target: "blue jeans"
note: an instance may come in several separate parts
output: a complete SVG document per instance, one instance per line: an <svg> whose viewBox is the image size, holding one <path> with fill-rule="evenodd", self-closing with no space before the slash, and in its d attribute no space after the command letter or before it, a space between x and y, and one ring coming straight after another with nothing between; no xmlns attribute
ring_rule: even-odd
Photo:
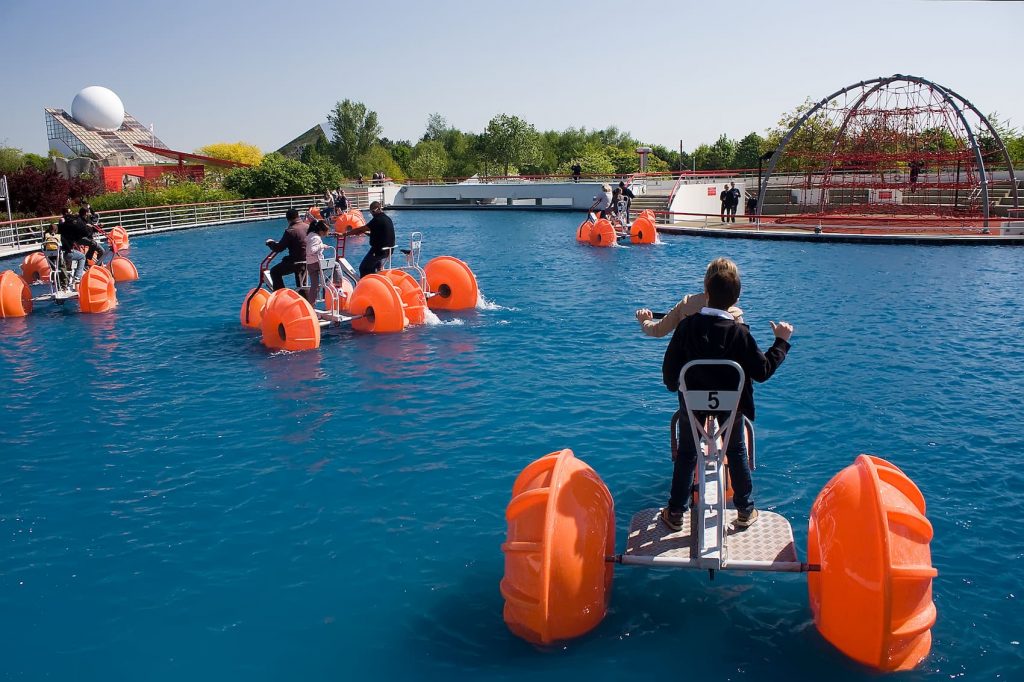
<svg viewBox="0 0 1024 682"><path fill-rule="evenodd" d="M689 508L695 470L697 462L697 453L684 407L681 411L678 455L675 462L668 508L672 512L686 512ZM748 461L748 455L743 433L742 414L737 414L735 419L726 451L730 479L734 494L733 501L737 510L750 512L754 507L752 497L752 483Z"/></svg>
<svg viewBox="0 0 1024 682"><path fill-rule="evenodd" d="M86 255L76 249L74 249L65 253L72 262L72 278L80 280L84 274L86 263Z"/></svg>

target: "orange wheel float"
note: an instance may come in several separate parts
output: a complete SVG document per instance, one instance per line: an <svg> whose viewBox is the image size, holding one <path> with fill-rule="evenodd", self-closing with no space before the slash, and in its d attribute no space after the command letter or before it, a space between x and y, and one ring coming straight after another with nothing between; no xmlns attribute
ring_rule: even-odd
<svg viewBox="0 0 1024 682"><path fill-rule="evenodd" d="M459 310L475 308L479 299L479 289L475 276L467 264L456 258L448 256L438 256L428 262L424 268L428 291L437 294L427 299L428 306L435 310Z"/></svg>
<svg viewBox="0 0 1024 682"><path fill-rule="evenodd" d="M115 252L129 249L130 243L129 236L126 230L122 226L118 225L110 229L108 235L108 239Z"/></svg>
<svg viewBox="0 0 1024 682"><path fill-rule="evenodd" d="M590 242L592 246L607 247L611 247L617 243L617 234L613 226L607 219L601 218L592 226L590 236Z"/></svg>
<svg viewBox="0 0 1024 682"><path fill-rule="evenodd" d="M100 313L108 311L115 307L117 302L114 276L104 267L90 267L86 272L78 286L80 311L84 313Z"/></svg>
<svg viewBox="0 0 1024 682"><path fill-rule="evenodd" d="M49 263L45 255L40 252L34 252L25 256L21 264L22 276L27 283L31 284L37 281L48 281L50 274L50 268Z"/></svg>
<svg viewBox="0 0 1024 682"><path fill-rule="evenodd" d="M261 323L263 344L269 348L276 350L300 351L315 349L320 345L321 331L319 321L313 308L303 296L290 289L279 289L272 294L264 307Z"/></svg>
<svg viewBox="0 0 1024 682"><path fill-rule="evenodd" d="M261 287L249 290L243 301L240 313L240 320L242 325L249 328L261 328L264 307L271 296L272 293Z"/></svg>
<svg viewBox="0 0 1024 682"><path fill-rule="evenodd" d="M588 219L582 222L577 229L576 234L576 241L590 244L590 240L593 223Z"/></svg>
<svg viewBox="0 0 1024 682"><path fill-rule="evenodd" d="M644 216L640 216L632 225L630 231L630 242L634 244L653 244L656 240L656 230L653 222Z"/></svg>
<svg viewBox="0 0 1024 682"><path fill-rule="evenodd" d="M508 525L507 541L501 546L505 556L505 572L499 588L504 599L504 620L513 633L535 644L546 644L582 635L597 626L605 615L612 585L613 564L605 558L614 554L615 529L613 500L605 484L587 464L576 458L570 449L543 456L529 464L516 479L505 515Z"/></svg>
<svg viewBox="0 0 1024 682"><path fill-rule="evenodd" d="M407 322L400 293L388 278L380 274L369 274L359 280L349 300L348 313L363 316L352 321L352 327L358 331L382 333L399 332L405 328Z"/></svg>
<svg viewBox="0 0 1024 682"><path fill-rule="evenodd" d="M8 270L0 273L0 319L6 318L23 317L32 311L32 305L31 290L22 277L12 270Z"/></svg>
<svg viewBox="0 0 1024 682"><path fill-rule="evenodd" d="M362 213L356 209L352 209L335 217L333 221L334 227L336 232L342 232L347 228L357 228L363 226L365 223Z"/></svg>
<svg viewBox="0 0 1024 682"><path fill-rule="evenodd" d="M653 224L657 223L656 222L656 217L655 212L651 209L646 209L641 211L637 217L637 219L645 218Z"/></svg>
<svg viewBox="0 0 1024 682"><path fill-rule="evenodd" d="M808 573L809 598L815 624L823 637L849 657L882 671L911 670L929 653L936 611L932 598L932 581L938 572L932 567L929 544L934 530L925 516L925 501L919 489L900 469L883 459L861 454L854 463L837 474L822 490L813 504L809 520L808 563L820 565L820 572Z"/></svg>
<svg viewBox="0 0 1024 682"><path fill-rule="evenodd" d="M393 269L380 272L398 289L401 300L405 305L405 314L409 325L420 325L425 323L427 305L424 293L420 285L409 273L402 270Z"/></svg>
<svg viewBox="0 0 1024 682"><path fill-rule="evenodd" d="M135 281L139 279L139 274L137 268L131 260L123 256L116 256L109 262L108 267L116 282Z"/></svg>

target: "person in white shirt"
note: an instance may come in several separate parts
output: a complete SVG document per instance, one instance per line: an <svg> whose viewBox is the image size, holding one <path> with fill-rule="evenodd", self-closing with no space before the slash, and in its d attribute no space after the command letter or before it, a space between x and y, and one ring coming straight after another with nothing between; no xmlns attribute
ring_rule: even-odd
<svg viewBox="0 0 1024 682"><path fill-rule="evenodd" d="M325 246L323 238L328 232L327 223L321 220L317 220L310 225L306 239L306 271L308 279L307 299L311 305L315 307L322 283L320 262Z"/></svg>

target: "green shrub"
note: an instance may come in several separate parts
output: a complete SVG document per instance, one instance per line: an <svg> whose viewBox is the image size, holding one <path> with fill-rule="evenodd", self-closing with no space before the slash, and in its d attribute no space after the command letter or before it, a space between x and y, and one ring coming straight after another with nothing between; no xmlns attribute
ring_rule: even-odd
<svg viewBox="0 0 1024 682"><path fill-rule="evenodd" d="M106 211L146 207L234 200L241 197L237 192L217 187L207 183L198 183L188 180L175 182L167 187L142 186L136 189L99 195L89 200L95 211Z"/></svg>

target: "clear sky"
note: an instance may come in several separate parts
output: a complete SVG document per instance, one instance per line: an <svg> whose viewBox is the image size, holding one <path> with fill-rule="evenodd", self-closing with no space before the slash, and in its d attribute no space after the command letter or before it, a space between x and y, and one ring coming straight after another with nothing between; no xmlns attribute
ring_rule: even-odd
<svg viewBox="0 0 1024 682"><path fill-rule="evenodd" d="M1021 84L1024 2L913 0L784 0L580 2L560 0L472 1L180 0L145 2L0 0L0 43L5 62L0 85L0 142L40 154L46 152L43 107L69 108L74 94L85 85L105 85L119 94L128 110L171 147L188 151L213 142L243 140L270 152L322 120L335 102L348 97L377 112L386 138L415 140L423 134L428 115L436 111L463 131L480 132L497 113L516 114L543 130L616 125L642 141L690 150L725 133L736 139L752 131L762 133L808 97L816 100L859 80L898 73L921 76L958 91L986 113L995 112L1024 129L1024 88Z"/></svg>

